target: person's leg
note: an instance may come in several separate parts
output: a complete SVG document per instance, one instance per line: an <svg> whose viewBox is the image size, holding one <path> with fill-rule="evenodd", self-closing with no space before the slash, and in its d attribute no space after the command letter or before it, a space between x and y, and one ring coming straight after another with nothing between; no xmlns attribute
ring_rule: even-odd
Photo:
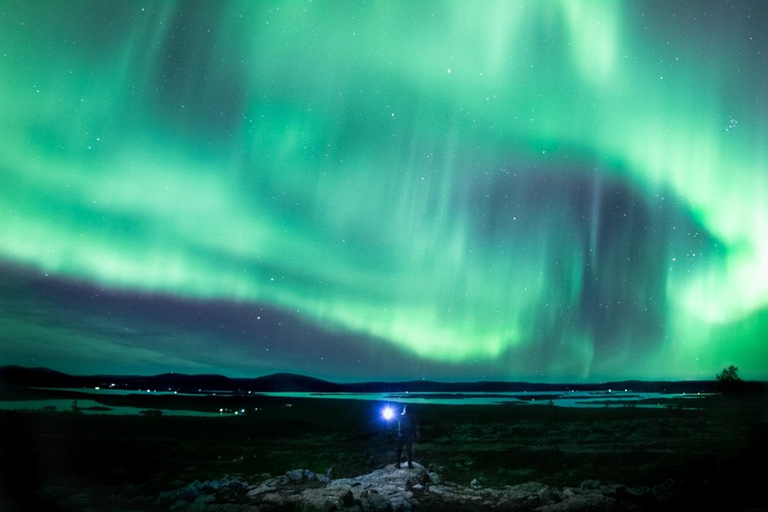
<svg viewBox="0 0 768 512"><path fill-rule="evenodd" d="M413 468L412 460L413 440L412 438L411 438L407 440L406 448L407 447L408 466L409 468Z"/></svg>
<svg viewBox="0 0 768 512"><path fill-rule="evenodd" d="M404 443L403 442L403 438L399 436L398 436L396 452L397 452L397 459L395 465L396 468L400 468L400 465L403 447Z"/></svg>

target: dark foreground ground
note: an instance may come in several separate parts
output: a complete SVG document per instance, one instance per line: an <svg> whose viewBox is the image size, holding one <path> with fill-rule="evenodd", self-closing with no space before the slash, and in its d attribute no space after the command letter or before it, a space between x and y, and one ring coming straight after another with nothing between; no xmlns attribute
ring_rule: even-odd
<svg viewBox="0 0 768 512"><path fill-rule="evenodd" d="M380 403L345 400L218 397L214 399L189 398L199 410L246 409L246 415L208 418L196 417L91 415L60 411L0 411L0 510L115 510L169 510L160 495L198 481L234 478L253 484L301 467L336 479L366 474L393 462L396 431L379 420ZM421 428L414 459L449 481L468 486L472 480L489 488L536 482L555 487L579 486L585 479L637 487L665 486L669 493L663 508L710 510L768 510L765 464L768 458L768 395L753 394L737 396L714 396L696 401L701 410L685 410L672 403L665 409L622 407L590 409L561 408L547 405L458 406L420 405L415 409ZM176 406L155 397L115 397L113 405L141 402L146 408Z"/></svg>

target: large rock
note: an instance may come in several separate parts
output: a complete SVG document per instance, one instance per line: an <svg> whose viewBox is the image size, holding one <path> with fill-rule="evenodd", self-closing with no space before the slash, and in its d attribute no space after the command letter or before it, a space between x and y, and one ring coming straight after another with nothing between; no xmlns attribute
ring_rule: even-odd
<svg viewBox="0 0 768 512"><path fill-rule="evenodd" d="M580 483L580 487L581 493L587 493L597 491L599 491L601 484L598 480L586 480Z"/></svg>
<svg viewBox="0 0 768 512"><path fill-rule="evenodd" d="M329 512L346 507L345 503L349 503L354 506L354 498L349 489L344 489L340 487L324 487L326 488L309 489L302 491L296 498L297 508L302 512Z"/></svg>
<svg viewBox="0 0 768 512"><path fill-rule="evenodd" d="M536 509L539 512L614 512L618 510L625 510L625 507L620 507L615 499L604 496L598 493L592 493L588 494L576 494L568 496L562 502L545 505Z"/></svg>
<svg viewBox="0 0 768 512"><path fill-rule="evenodd" d="M557 503L562 501L563 497L560 492L550 487L545 487L540 490L537 494L541 502L546 505L551 504Z"/></svg>
<svg viewBox="0 0 768 512"><path fill-rule="evenodd" d="M298 469L285 472L284 479L291 483L298 483L306 481L313 482L327 483L331 481L327 476L318 474L306 469Z"/></svg>
<svg viewBox="0 0 768 512"><path fill-rule="evenodd" d="M375 490L366 490L361 492L361 502L365 511L372 512L392 512L392 507L391 502L386 497L382 496Z"/></svg>
<svg viewBox="0 0 768 512"><path fill-rule="evenodd" d="M291 503L298 510L309 512L323 512L343 509L373 511L410 511L417 502L411 489L415 488L420 492L429 484L430 478L425 468L415 463L413 469L398 469L391 465L360 477L331 480L324 476L315 474L306 470L293 470L280 477L268 479L253 487L247 494L250 499L267 507L271 505L277 507L290 508Z"/></svg>
<svg viewBox="0 0 768 512"><path fill-rule="evenodd" d="M455 510L465 511L472 510L563 512L597 512L618 510L631 511L638 510L641 502L649 506L659 502L658 495L664 495L665 487L661 485L659 490L637 489L591 480L584 481L578 488L569 487L560 489L535 482L497 488L458 484L441 480L437 474L415 463L413 469L399 468L390 465L367 474L352 478L332 479L305 469L292 470L279 477L268 477L254 486L236 478L224 478L201 483L197 481L179 489L161 494L157 502L175 510L210 512L262 511L341 512L347 511L372 512L409 512L413 510L434 511Z"/></svg>

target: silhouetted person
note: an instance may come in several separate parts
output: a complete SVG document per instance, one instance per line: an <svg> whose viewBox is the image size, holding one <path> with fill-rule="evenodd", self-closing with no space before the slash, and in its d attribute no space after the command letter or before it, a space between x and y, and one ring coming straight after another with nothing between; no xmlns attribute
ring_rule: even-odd
<svg viewBox="0 0 768 512"><path fill-rule="evenodd" d="M401 460L403 447L405 446L408 459L408 467L413 469L412 456L413 443L417 433L417 428L415 420L410 409L405 405L401 414L398 420L397 460L395 467L399 469Z"/></svg>

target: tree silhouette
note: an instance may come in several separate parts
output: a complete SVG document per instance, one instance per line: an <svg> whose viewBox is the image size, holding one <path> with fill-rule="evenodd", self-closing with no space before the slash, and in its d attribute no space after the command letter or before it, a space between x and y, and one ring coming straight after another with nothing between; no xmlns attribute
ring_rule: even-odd
<svg viewBox="0 0 768 512"><path fill-rule="evenodd" d="M727 368L724 368L721 373L716 376L718 382L718 386L722 392L731 392L739 390L742 387L743 381L738 375L738 367L731 365Z"/></svg>

